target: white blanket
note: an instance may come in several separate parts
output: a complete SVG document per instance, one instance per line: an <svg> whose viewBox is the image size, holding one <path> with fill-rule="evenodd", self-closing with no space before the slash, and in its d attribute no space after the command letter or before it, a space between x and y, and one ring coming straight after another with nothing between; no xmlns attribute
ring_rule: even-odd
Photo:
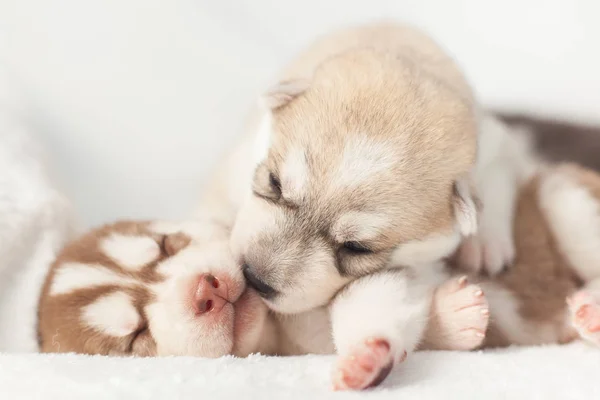
<svg viewBox="0 0 600 400"><path fill-rule="evenodd" d="M10 88L1 64L0 65L0 351L33 351L37 350L36 329L38 295L49 265L72 232L73 223L70 204L52 182L43 154L37 144L27 133L27 123L16 96Z"/></svg>
<svg viewBox="0 0 600 400"><path fill-rule="evenodd" d="M220 400L279 399L306 399L315 400L331 398L408 399L459 399L463 400L526 399L562 400L600 399L600 351L579 343L562 347L526 348L482 353L422 352L411 357L386 380L382 387L364 394L348 393L334 395L330 388L330 367L334 358L329 356L308 356L283 358L252 356L246 359L227 357L215 360L192 358L121 359L95 356L68 355L0 355L0 399L87 399L216 399Z"/></svg>

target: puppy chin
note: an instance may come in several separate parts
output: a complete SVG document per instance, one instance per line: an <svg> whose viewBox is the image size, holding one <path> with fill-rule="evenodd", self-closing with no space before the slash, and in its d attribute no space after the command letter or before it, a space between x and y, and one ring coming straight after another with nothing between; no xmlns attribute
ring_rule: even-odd
<svg viewBox="0 0 600 400"><path fill-rule="evenodd" d="M240 357L244 357L259 350L261 346L261 342L264 337L268 316L268 309L259 296L253 289L248 288L242 295L234 305L235 311L233 335L234 343L232 354Z"/></svg>
<svg viewBox="0 0 600 400"><path fill-rule="evenodd" d="M319 306L318 304L314 306L310 303L303 303L285 298L279 297L275 299L263 299L264 304L271 310L277 313L284 314L295 314L304 312Z"/></svg>
<svg viewBox="0 0 600 400"><path fill-rule="evenodd" d="M296 314L308 311L327 305L341 288L347 284L350 280L337 274L333 274L329 277L312 281L307 279L302 282L298 282L296 285L290 284L290 293L279 293L273 298L263 300L270 310L283 314Z"/></svg>

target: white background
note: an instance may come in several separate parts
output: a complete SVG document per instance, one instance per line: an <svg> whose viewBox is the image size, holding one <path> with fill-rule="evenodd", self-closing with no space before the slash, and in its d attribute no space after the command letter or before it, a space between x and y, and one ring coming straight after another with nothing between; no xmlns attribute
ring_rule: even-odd
<svg viewBox="0 0 600 400"><path fill-rule="evenodd" d="M0 62L7 66L13 80L22 86L30 101L40 137L49 148L70 195L87 225L124 217L184 217L191 211L203 182L214 163L238 131L248 105L269 82L275 71L315 35L342 25L384 17L405 20L425 28L459 60L486 106L600 123L600 2L596 0L391 0L387 1L337 0L268 1L261 0L0 0Z"/></svg>

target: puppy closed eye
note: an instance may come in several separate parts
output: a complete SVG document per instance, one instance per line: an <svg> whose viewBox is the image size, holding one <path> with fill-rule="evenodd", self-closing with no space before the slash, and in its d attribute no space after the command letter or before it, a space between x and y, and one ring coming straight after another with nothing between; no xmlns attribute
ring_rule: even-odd
<svg viewBox="0 0 600 400"><path fill-rule="evenodd" d="M281 183L279 179L271 172L269 174L269 182L272 190L276 193L281 194Z"/></svg>
<svg viewBox="0 0 600 400"><path fill-rule="evenodd" d="M135 332L131 336L128 348L128 353L133 354L139 356L152 356L154 349L153 350L154 342L151 337L149 329L147 325L141 327Z"/></svg>
<svg viewBox="0 0 600 400"><path fill-rule="evenodd" d="M369 254L373 252L373 251L364 245L356 241L347 241L342 244L343 249L351 253L356 254Z"/></svg>
<svg viewBox="0 0 600 400"><path fill-rule="evenodd" d="M256 171L253 186L253 191L256 196L272 201L277 201L281 199L282 193L281 182L274 172L269 171L265 165L261 164Z"/></svg>
<svg viewBox="0 0 600 400"><path fill-rule="evenodd" d="M129 350L133 352L133 350L134 345L138 339L142 339L147 330L147 326L142 326L139 328L134 332L130 335Z"/></svg>
<svg viewBox="0 0 600 400"><path fill-rule="evenodd" d="M177 253L190 244L191 240L190 236L182 232L177 232L175 233L161 236L158 240L158 242L162 252L169 257L176 255Z"/></svg>

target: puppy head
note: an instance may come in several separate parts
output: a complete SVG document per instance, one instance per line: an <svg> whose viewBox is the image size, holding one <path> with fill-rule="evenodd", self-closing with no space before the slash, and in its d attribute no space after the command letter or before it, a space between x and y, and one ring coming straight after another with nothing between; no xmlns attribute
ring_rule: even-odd
<svg viewBox="0 0 600 400"><path fill-rule="evenodd" d="M246 290L240 267L233 261L226 243L194 243L178 224L130 222L120 222L93 231L68 245L55 262L45 282L39 305L39 339L42 352L72 352L96 354L154 356L159 355L180 355L216 357L228 354L246 355L256 349L266 316L266 307L252 290Z"/></svg>
<svg viewBox="0 0 600 400"><path fill-rule="evenodd" d="M476 147L475 119L469 102L441 83L409 64L364 50L335 56L320 66L311 79L285 82L270 91L264 104L270 106L259 129L256 150L257 165L253 186L238 215L232 236L232 249L245 268L248 281L262 293L270 307L281 312L299 312L327 303L342 286L355 277L373 272L391 264L420 264L449 255L457 245L461 234L474 232L476 211L470 190L468 172L474 163Z"/></svg>

